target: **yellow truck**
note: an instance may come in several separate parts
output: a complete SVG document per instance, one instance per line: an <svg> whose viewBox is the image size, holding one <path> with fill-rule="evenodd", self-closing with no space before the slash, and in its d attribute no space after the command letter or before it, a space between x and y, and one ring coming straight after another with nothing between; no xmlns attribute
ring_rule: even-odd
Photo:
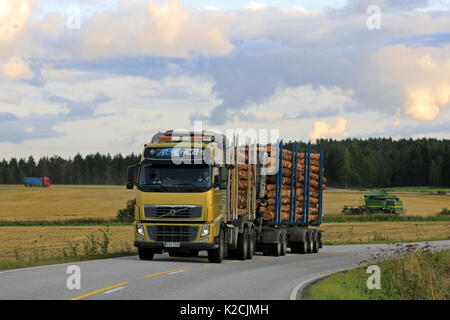
<svg viewBox="0 0 450 320"><path fill-rule="evenodd" d="M235 135L230 141L225 135L202 131L201 133L168 131L155 134L149 143L145 145L140 163L127 169L127 189L137 188L134 229L135 237L134 245L138 248L139 257L143 260L152 260L155 254L167 252L172 256L197 256L200 250L207 250L209 262L221 263L225 256L232 255L241 260L252 258L255 251L260 250L267 255L284 255L289 245L293 251L317 252L321 244L320 231L307 229L311 222L294 221L284 222L280 221L281 210L271 222L264 221L260 206L264 196L270 159L264 149L251 142L238 147L238 139ZM281 166L282 157L275 156L275 163Z"/></svg>

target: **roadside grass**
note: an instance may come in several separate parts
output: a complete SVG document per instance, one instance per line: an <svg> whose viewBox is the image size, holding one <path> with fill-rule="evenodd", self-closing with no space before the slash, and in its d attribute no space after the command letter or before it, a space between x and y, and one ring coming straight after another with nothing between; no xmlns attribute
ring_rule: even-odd
<svg viewBox="0 0 450 320"><path fill-rule="evenodd" d="M408 221L417 222L440 221L450 221L450 215L443 214L439 214L439 213L433 216L411 216L388 214L384 214L360 215L333 215L325 216L323 219L324 222L386 222L390 221L393 222L397 222Z"/></svg>
<svg viewBox="0 0 450 320"><path fill-rule="evenodd" d="M83 218L79 219L61 220L56 220L48 221L44 220L26 221L28 220L20 221L0 220L0 227L8 227L31 226L104 226L108 225L113 226L129 226L133 223L129 222L125 222L115 218L108 219L100 218Z"/></svg>
<svg viewBox="0 0 450 320"><path fill-rule="evenodd" d="M99 254L87 256L79 255L81 256L55 256L51 255L29 259L9 260L0 260L0 270L7 270L12 269L32 267L39 266L56 264L73 262L84 261L113 258L125 256L129 256L136 255L136 251L129 251L123 250L123 251L105 254Z"/></svg>
<svg viewBox="0 0 450 320"><path fill-rule="evenodd" d="M349 222L344 224L340 222L328 223L323 223L320 228L323 230L322 237L322 241L324 245L345 244L384 243L399 243L421 241L442 240L446 240L450 239L450 221L438 222L434 221L422 222L413 222L409 221L393 222L387 222Z"/></svg>
<svg viewBox="0 0 450 320"><path fill-rule="evenodd" d="M0 228L0 269L6 269L35 266L49 264L107 258L130 255L136 254L136 249L132 247L133 239L133 230L131 226L111 226L107 225L100 228L97 226L74 226L70 227L64 226L38 227L12 227Z"/></svg>
<svg viewBox="0 0 450 320"><path fill-rule="evenodd" d="M313 285L305 291L302 298L306 300L446 300L450 299L450 250L444 250L437 252L430 252L430 246L420 247L408 245L406 246L397 246L396 251L393 258L389 258L387 253L380 253L369 260L362 262L363 266L352 270L340 272L329 276ZM370 274L366 273L367 267L375 264L380 267L381 275L381 289L367 289L367 280Z"/></svg>

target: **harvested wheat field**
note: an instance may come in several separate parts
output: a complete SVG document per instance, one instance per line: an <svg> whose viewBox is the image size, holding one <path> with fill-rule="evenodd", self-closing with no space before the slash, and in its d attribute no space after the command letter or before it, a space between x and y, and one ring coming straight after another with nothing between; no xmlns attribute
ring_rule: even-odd
<svg viewBox="0 0 450 320"><path fill-rule="evenodd" d="M135 197L135 191L131 190L127 190L124 186L85 186L55 185L48 188L27 188L22 185L13 185L9 186L3 185L0 188L0 220L16 221L33 220L64 220L86 218L115 218L118 210L125 207L127 201Z"/></svg>
<svg viewBox="0 0 450 320"><path fill-rule="evenodd" d="M391 194L398 196L403 202L406 211L403 215L420 216L427 216L434 215L445 207L450 208L450 196L446 195L433 195L417 192L387 192ZM351 206L358 206L364 204L364 195L370 193L370 191L361 191L337 189L324 190L324 207L323 211L325 216L330 215L340 215L344 205Z"/></svg>
<svg viewBox="0 0 450 320"><path fill-rule="evenodd" d="M324 230L322 241L330 243L352 242L357 243L378 242L397 242L416 241L437 239L441 240L446 239L450 239L450 222L446 221L442 222L370 222L336 223L323 223L320 229Z"/></svg>
<svg viewBox="0 0 450 320"><path fill-rule="evenodd" d="M107 230L105 226L78 226L70 227L50 226L46 227L40 226L28 226L24 227L0 227L0 260L5 259L15 259L19 260L45 256L47 255L60 256L64 255L63 249L67 255L71 254L74 247L77 248L79 254L84 254L84 242L88 240L88 236L92 234L96 240L103 241L104 237L102 232ZM109 252L112 253L133 248L133 226L110 226L110 237ZM99 252L102 249L98 248Z"/></svg>
<svg viewBox="0 0 450 320"><path fill-rule="evenodd" d="M103 236L101 230L106 230L105 226L76 226L72 227L60 226L42 226L30 227L0 227L0 259L25 259L52 254L57 257L63 255L63 248L69 255L72 246L78 243L79 253L84 254L84 243L91 234L101 240ZM392 242L415 241L435 239L450 239L450 222L359 222L357 223L324 223L320 229L326 230L323 234L323 241L329 243L336 243L349 242L356 243L379 242ZM133 226L111 226L111 237L110 252L116 252L126 249L133 248Z"/></svg>

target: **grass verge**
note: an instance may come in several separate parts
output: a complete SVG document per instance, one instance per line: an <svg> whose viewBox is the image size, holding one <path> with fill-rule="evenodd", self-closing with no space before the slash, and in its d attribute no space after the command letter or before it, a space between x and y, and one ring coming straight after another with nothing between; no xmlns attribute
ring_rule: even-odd
<svg viewBox="0 0 450 320"><path fill-rule="evenodd" d="M450 221L450 216L443 215L425 216L413 216L377 214L362 216L364 215L346 215L333 215L325 216L323 220L324 223L333 222L399 222L406 221L419 222L442 221Z"/></svg>
<svg viewBox="0 0 450 320"><path fill-rule="evenodd" d="M0 270L7 270L12 269L32 267L39 266L56 264L74 262L113 258L124 256L136 255L136 252L132 251L123 251L119 252L105 254L101 254L88 256L53 256L41 257L29 260L20 260L4 261L0 261Z"/></svg>
<svg viewBox="0 0 450 320"><path fill-rule="evenodd" d="M13 246L9 255L5 252L1 252L0 270L20 268L45 265L70 262L110 258L122 256L136 255L136 249L131 246L127 233L125 237L125 241L118 241L122 238L120 234L117 234L113 240L113 231L109 225L94 231L92 227L75 227L75 231L79 228L87 228L91 231L82 238L72 236L62 244L58 245L58 240L54 246L44 240L44 245L39 245L37 240L34 240L30 246ZM18 227L22 229L30 229L36 227ZM115 227L115 232L119 227ZM40 238L44 235L40 233ZM51 229L57 229L56 226ZM51 233L50 236L56 236ZM12 230L12 227L7 230Z"/></svg>
<svg viewBox="0 0 450 320"><path fill-rule="evenodd" d="M450 249L432 253L429 246L418 248L414 246L404 246L398 248L393 259L387 259L383 254L373 257L368 261L364 262L364 266L355 269L334 274L318 282L304 292L303 299L316 300L446 300L450 299ZM369 275L366 271L367 266L374 264L379 265L381 273L381 289L367 289L367 282Z"/></svg>
<svg viewBox="0 0 450 320"><path fill-rule="evenodd" d="M10 221L0 220L0 227L4 227L35 226L108 226L130 226L133 224L130 222L124 222L117 219L91 218L79 218L81 219L59 220L51 220L47 221L43 220L33 221L34 220L26 221Z"/></svg>

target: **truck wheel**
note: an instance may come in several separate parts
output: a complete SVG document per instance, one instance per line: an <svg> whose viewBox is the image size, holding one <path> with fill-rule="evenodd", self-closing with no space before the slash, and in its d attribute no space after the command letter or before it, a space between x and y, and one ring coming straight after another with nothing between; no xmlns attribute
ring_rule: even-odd
<svg viewBox="0 0 450 320"><path fill-rule="evenodd" d="M285 256L287 251L287 236L285 232L284 235L282 235L281 249L280 254L281 256Z"/></svg>
<svg viewBox="0 0 450 320"><path fill-rule="evenodd" d="M249 243L248 245L249 239L249 233L248 228L244 228L244 231L238 235L238 239L237 246L238 247L237 254L239 260L244 260L247 258L248 254L248 249Z"/></svg>
<svg viewBox="0 0 450 320"><path fill-rule="evenodd" d="M152 260L154 256L154 252L150 249L142 248L138 248L138 253L140 260Z"/></svg>
<svg viewBox="0 0 450 320"><path fill-rule="evenodd" d="M314 230L313 233L313 247L312 251L313 253L317 253L319 252L319 248L320 244L319 241L319 237L318 232Z"/></svg>
<svg viewBox="0 0 450 320"><path fill-rule="evenodd" d="M307 235L307 240L306 238L307 244L307 254L312 253L313 247L313 236L312 232L308 232Z"/></svg>
<svg viewBox="0 0 450 320"><path fill-rule="evenodd" d="M218 248L208 250L208 261L211 263L221 263L223 260L224 256L224 252L225 242L223 230L222 229L220 230Z"/></svg>
<svg viewBox="0 0 450 320"><path fill-rule="evenodd" d="M273 256L277 257L281 255L282 247L282 234L280 233L277 243L273 244L272 245L272 256Z"/></svg>
<svg viewBox="0 0 450 320"><path fill-rule="evenodd" d="M256 239L256 235L254 230L251 230L249 234L248 250L247 255L247 259L251 260L253 257L255 251Z"/></svg>

